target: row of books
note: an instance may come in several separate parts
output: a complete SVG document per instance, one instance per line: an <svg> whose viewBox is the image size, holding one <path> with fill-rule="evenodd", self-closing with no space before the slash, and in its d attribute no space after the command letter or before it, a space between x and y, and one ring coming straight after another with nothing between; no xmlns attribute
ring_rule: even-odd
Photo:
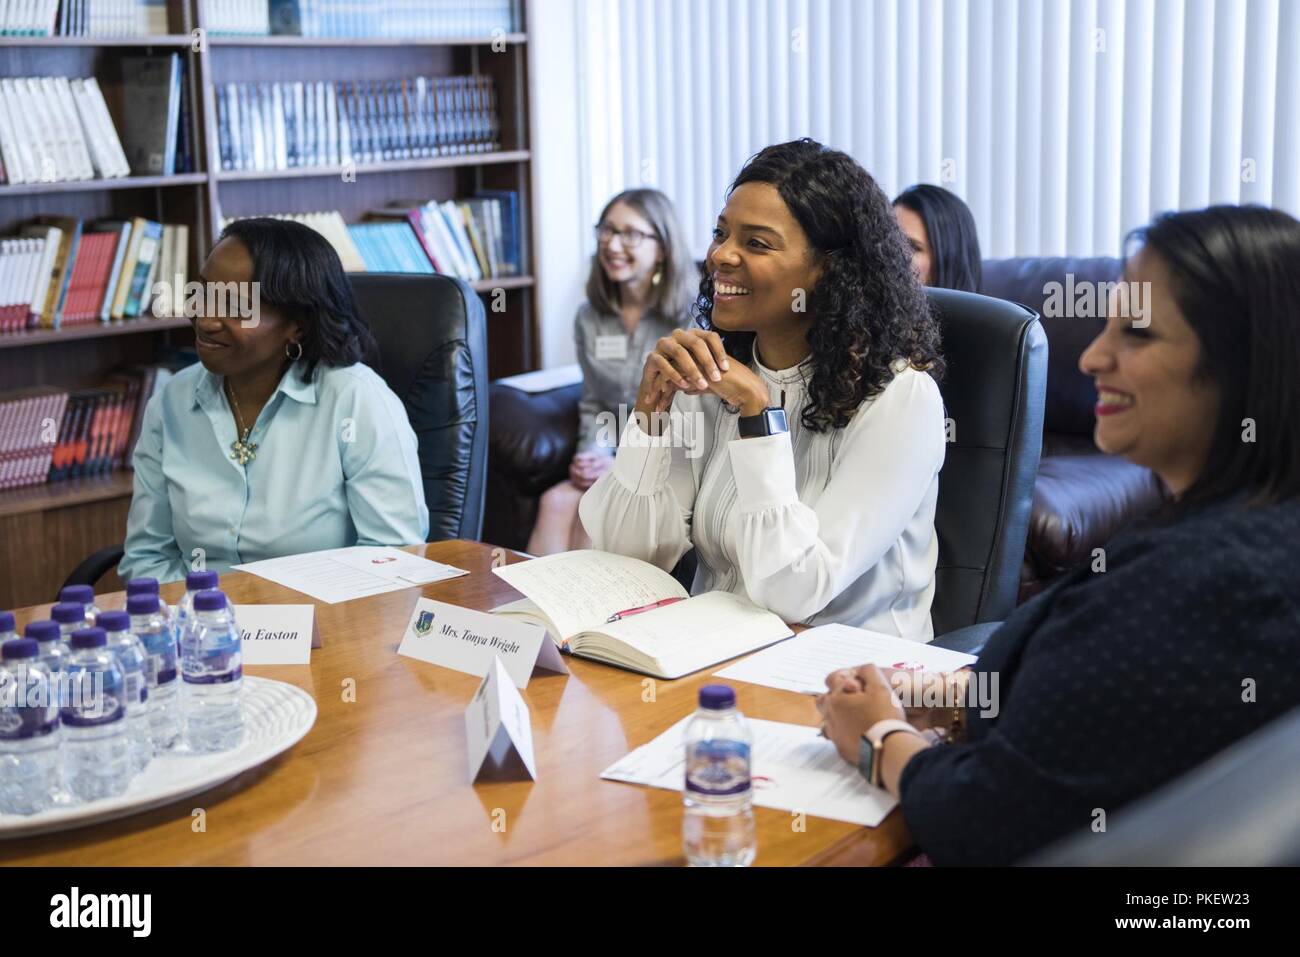
<svg viewBox="0 0 1300 957"><path fill-rule="evenodd" d="M125 102L129 103L119 136L96 78L26 77L0 79L0 183L24 184L117 178L132 175L164 175L193 170L193 157L190 148L188 98L184 96L184 65L178 53L161 56L132 56L122 58Z"/></svg>
<svg viewBox="0 0 1300 957"><path fill-rule="evenodd" d="M0 490L107 473L129 466L148 399L173 375L171 369L162 365L135 367L115 374L101 387L68 391L45 386L0 393Z"/></svg>
<svg viewBox="0 0 1300 957"><path fill-rule="evenodd" d="M432 201L416 206L399 204L369 211L370 221L348 225L338 210L296 214L274 214L276 218L291 219L312 227L331 242L347 272L441 273L472 281L521 275L521 266L518 194L512 191L483 190L474 198L441 202Z"/></svg>
<svg viewBox="0 0 1300 957"><path fill-rule="evenodd" d="M383 81L335 82L229 83L216 87L221 169L225 170L278 170L302 167L331 166L487 152L500 149L500 127L495 86L489 75L440 77L417 77Z"/></svg>
<svg viewBox="0 0 1300 957"><path fill-rule="evenodd" d="M492 36L496 31L513 32L518 22L515 0L207 0L205 25L213 35L298 35L310 37L360 37L440 38Z"/></svg>
<svg viewBox="0 0 1300 957"><path fill-rule="evenodd" d="M166 0L0 0L0 34L24 36L79 36L108 37L158 35L168 33Z"/></svg>
<svg viewBox="0 0 1300 957"><path fill-rule="evenodd" d="M0 240L0 333L37 327L56 328L133 318L182 314L188 262L189 227L184 224L164 224L138 217L131 221L107 219L87 222L69 217L44 216L23 227L19 237Z"/></svg>

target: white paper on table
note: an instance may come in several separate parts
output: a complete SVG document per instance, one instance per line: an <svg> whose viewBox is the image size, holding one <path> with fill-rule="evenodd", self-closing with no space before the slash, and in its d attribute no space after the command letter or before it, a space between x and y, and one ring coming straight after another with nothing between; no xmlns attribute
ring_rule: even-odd
<svg viewBox="0 0 1300 957"><path fill-rule="evenodd" d="M314 605L250 605L240 604L234 606L234 615L242 634L242 660L244 665L309 665L312 647L320 647L319 631L314 615Z"/></svg>
<svg viewBox="0 0 1300 957"><path fill-rule="evenodd" d="M786 641L756 653L715 673L717 677L807 694L820 694L826 691L825 677L833 671L865 664L875 664L881 667L931 672L951 672L975 663L975 656L893 636L838 624L830 624L807 630Z"/></svg>
<svg viewBox="0 0 1300 957"><path fill-rule="evenodd" d="M855 767L842 760L832 742L819 736L818 728L756 719L746 719L753 737L751 773L754 805L872 827L878 826L898 802L884 790L870 786ZM603 779L680 791L684 789L685 762L684 731L689 715L647 744L636 749L600 774Z"/></svg>
<svg viewBox="0 0 1300 957"><path fill-rule="evenodd" d="M581 367L575 364L565 366L527 373L495 380L494 384L505 385L530 394L549 391L582 382Z"/></svg>
<svg viewBox="0 0 1300 957"><path fill-rule="evenodd" d="M357 547L328 550L265 560L231 566L237 570L247 572L308 595L322 602L332 604L408 588L426 582L415 582L399 577L385 577L366 568L364 562L360 568L350 554L356 551ZM378 550L368 546L360 546L361 554L369 554ZM468 574L462 570L455 569L458 574Z"/></svg>
<svg viewBox="0 0 1300 957"><path fill-rule="evenodd" d="M390 580L400 580L407 584L426 584L470 574L467 570L434 561L388 546L356 546L348 548L329 550L334 560L356 569Z"/></svg>
<svg viewBox="0 0 1300 957"><path fill-rule="evenodd" d="M466 710L466 738L471 782L477 778L489 753L497 763L503 762L511 750L519 756L531 778L537 779L531 732L531 721L528 707L514 685L501 660L496 657Z"/></svg>

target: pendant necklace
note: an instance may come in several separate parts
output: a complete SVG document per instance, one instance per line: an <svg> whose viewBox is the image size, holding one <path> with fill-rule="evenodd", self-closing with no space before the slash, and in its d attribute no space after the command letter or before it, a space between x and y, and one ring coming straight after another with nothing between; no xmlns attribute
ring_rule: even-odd
<svg viewBox="0 0 1300 957"><path fill-rule="evenodd" d="M232 402L239 429L242 433L242 437L236 439L231 446L232 452L230 457L241 466L245 466L255 458L258 447L256 444L250 444L248 440L252 429L245 427L237 400L233 388L227 379L226 383L229 396Z"/></svg>

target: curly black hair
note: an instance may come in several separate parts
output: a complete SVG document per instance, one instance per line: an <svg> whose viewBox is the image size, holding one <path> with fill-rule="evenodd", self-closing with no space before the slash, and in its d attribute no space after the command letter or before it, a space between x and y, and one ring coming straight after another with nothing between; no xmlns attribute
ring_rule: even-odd
<svg viewBox="0 0 1300 957"><path fill-rule="evenodd" d="M727 191L728 198L741 185L752 182L772 184L803 229L818 256L823 272L807 298L806 308L813 321L808 334L813 368L808 384L809 402L801 416L804 427L816 432L846 426L864 400L880 393L894 377L893 363L901 357L940 380L944 372L938 324L925 293L912 271L910 251L887 197L863 167L846 154L807 138L768 147L751 157ZM729 355L748 364L753 357L754 332L719 332ZM713 281L706 269L693 310L698 325L712 329Z"/></svg>
<svg viewBox="0 0 1300 957"><path fill-rule="evenodd" d="M238 239L247 249L254 265L254 281L260 283L260 301L279 310L288 318L301 323L302 368L300 374L303 381L311 381L318 365L345 367L361 361L377 365L378 348L370 329L357 310L352 288L336 251L327 239L313 229L296 221L265 217L256 217L231 221L222 232L217 242L229 238Z"/></svg>

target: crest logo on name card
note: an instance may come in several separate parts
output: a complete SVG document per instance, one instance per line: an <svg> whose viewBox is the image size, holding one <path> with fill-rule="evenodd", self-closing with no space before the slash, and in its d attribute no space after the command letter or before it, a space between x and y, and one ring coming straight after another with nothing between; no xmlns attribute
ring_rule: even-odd
<svg viewBox="0 0 1300 957"><path fill-rule="evenodd" d="M415 631L418 636L426 636L432 629L435 616L432 611L423 610L418 614L415 626Z"/></svg>

